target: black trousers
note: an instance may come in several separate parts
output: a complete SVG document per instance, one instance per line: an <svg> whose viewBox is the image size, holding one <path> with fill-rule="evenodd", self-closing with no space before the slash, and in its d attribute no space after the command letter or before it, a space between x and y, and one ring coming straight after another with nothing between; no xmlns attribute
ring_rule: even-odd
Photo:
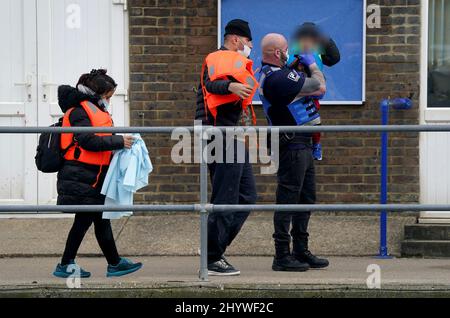
<svg viewBox="0 0 450 318"><path fill-rule="evenodd" d="M296 145L296 148L283 147L280 151L280 160L278 174L278 185L276 197L277 204L314 204L316 200L315 177L315 172L314 161L311 148L307 145ZM279 259L290 254L290 243L292 237L293 245L293 254L301 253L308 249L308 225L311 213L309 212L275 212L274 217L274 226L275 232L273 236L275 243L276 255Z"/></svg>
<svg viewBox="0 0 450 318"><path fill-rule="evenodd" d="M257 195L255 181L253 173L252 166L248 161L248 152L246 152L245 163L213 163L209 165L212 188L211 204L255 204ZM223 255L226 249L233 241L239 233L250 213L249 211L228 211L226 212L214 212L209 215L208 222L208 263L212 263L218 261ZM226 155L226 150L223 154Z"/></svg>
<svg viewBox="0 0 450 318"><path fill-rule="evenodd" d="M75 259L79 248L84 238L86 233L92 224L94 224L95 230L95 235L98 243L108 263L108 264L115 265L120 262L120 258L118 254L111 226L110 220L102 219L102 213L97 212L87 213L77 213L72 227L68 236L64 253L62 259L61 264L66 265Z"/></svg>

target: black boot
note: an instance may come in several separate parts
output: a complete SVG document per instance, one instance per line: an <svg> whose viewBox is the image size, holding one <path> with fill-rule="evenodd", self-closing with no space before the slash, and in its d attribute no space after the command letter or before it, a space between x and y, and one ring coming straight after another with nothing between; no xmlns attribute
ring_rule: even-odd
<svg viewBox="0 0 450 318"><path fill-rule="evenodd" d="M303 272L309 270L310 266L306 263L301 262L299 261L294 257L290 255L286 255L285 257L279 258L276 257L274 258L272 267L273 271L299 272Z"/></svg>
<svg viewBox="0 0 450 318"><path fill-rule="evenodd" d="M301 272L306 271L310 268L308 264L299 262L291 255L290 248L290 244L280 243L275 240L275 245L276 255L274 258L272 268L275 271Z"/></svg>
<svg viewBox="0 0 450 318"><path fill-rule="evenodd" d="M294 255L296 259L300 262L303 262L309 264L310 268L316 269L325 268L329 266L329 262L327 259L319 258L312 254L309 250L305 250L305 251L299 253L295 253Z"/></svg>

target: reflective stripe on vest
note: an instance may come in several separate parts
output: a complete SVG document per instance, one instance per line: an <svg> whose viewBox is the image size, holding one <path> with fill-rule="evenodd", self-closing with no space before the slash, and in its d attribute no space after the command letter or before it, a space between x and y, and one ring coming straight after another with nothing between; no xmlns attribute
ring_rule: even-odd
<svg viewBox="0 0 450 318"><path fill-rule="evenodd" d="M201 83L205 101L205 106L216 120L217 114L217 107L227 104L242 102L242 108L247 114L249 105L252 111L253 123L256 124L256 117L252 106L253 98L258 87L258 83L254 75L253 69L252 68L254 63L237 52L224 50L220 50L210 54L206 58L202 68ZM249 97L243 100L235 94L219 95L209 93L206 89L203 77L206 66L208 69L208 73L210 81L221 80L227 80L231 78L242 84L246 84L252 87L252 92Z"/></svg>
<svg viewBox="0 0 450 318"><path fill-rule="evenodd" d="M75 139L75 145L69 148L64 157L66 160L77 161L88 164L102 166L110 164L112 153L112 151L103 151L95 152L84 149L77 144ZM113 122L109 113L101 110L95 105L85 100L81 105L87 114L93 127L113 127ZM63 133L61 136L61 148L65 149L70 146L74 138L73 133ZM71 127L70 120L70 115L74 109L73 107L64 114L62 127ZM111 133L96 133L97 136L111 136ZM79 156L76 156L75 152L79 152Z"/></svg>
<svg viewBox="0 0 450 318"><path fill-rule="evenodd" d="M302 98L297 98L287 106L297 125L302 126L304 125L309 126L317 125L321 124L320 115L314 101L311 97L300 97ZM266 116L270 125L272 125L271 119L269 115L269 110L272 106L264 96L264 88L265 80L273 74L273 73L281 70L281 68L265 65L261 70L261 75L259 85L259 90L260 98L263 104L263 108Z"/></svg>

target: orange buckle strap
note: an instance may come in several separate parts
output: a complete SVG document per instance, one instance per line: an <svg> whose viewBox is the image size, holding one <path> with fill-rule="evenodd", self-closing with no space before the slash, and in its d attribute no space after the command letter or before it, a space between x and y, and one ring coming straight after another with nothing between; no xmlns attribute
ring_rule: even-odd
<svg viewBox="0 0 450 318"><path fill-rule="evenodd" d="M102 172L103 167L103 163L100 167L99 173L97 174L96 181L92 186L94 188L98 185L100 176Z"/></svg>
<svg viewBox="0 0 450 318"><path fill-rule="evenodd" d="M205 118L207 122L208 120L208 111L206 95L207 94L205 85L204 84L204 73L206 69L206 60L205 60L202 66L201 77L201 86L203 94L205 111Z"/></svg>
<svg viewBox="0 0 450 318"><path fill-rule="evenodd" d="M254 110L253 104L250 105L250 106L252 114L252 121L254 126L256 126L257 122L256 114Z"/></svg>
<svg viewBox="0 0 450 318"><path fill-rule="evenodd" d="M102 153L102 164L100 165L100 169L98 175L97 173L96 182L91 186L94 188L98 185L100 176L102 172L103 166L103 160L105 155L106 154Z"/></svg>

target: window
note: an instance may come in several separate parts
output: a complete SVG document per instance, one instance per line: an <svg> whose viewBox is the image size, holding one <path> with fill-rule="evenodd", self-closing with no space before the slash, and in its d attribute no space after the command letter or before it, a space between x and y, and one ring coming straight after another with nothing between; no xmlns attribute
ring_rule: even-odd
<svg viewBox="0 0 450 318"><path fill-rule="evenodd" d="M429 23L428 72L428 107L450 107L450 0L429 0Z"/></svg>

